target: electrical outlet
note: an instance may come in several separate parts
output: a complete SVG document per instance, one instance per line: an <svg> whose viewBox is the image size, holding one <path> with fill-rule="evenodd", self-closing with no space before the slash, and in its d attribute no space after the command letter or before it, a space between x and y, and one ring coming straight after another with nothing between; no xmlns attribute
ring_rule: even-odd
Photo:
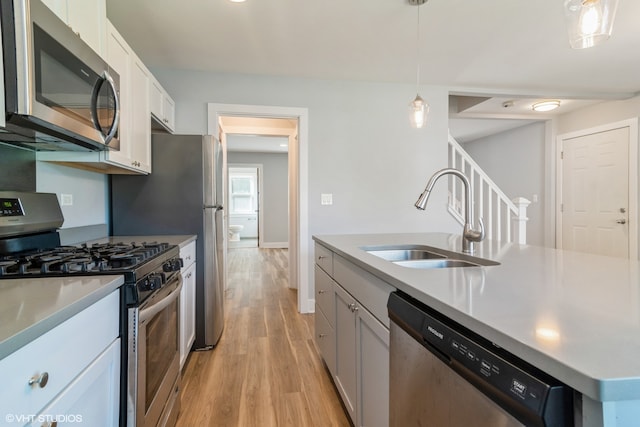
<svg viewBox="0 0 640 427"><path fill-rule="evenodd" d="M61 206L72 206L73 204L73 195L71 194L61 194Z"/></svg>
<svg viewBox="0 0 640 427"><path fill-rule="evenodd" d="M333 203L332 198L332 194L330 193L328 194L321 194L321 205L332 205Z"/></svg>

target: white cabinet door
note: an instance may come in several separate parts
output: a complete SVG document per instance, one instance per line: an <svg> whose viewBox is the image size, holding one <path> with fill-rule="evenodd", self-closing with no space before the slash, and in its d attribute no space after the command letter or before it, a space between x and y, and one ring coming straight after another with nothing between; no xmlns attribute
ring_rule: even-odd
<svg viewBox="0 0 640 427"><path fill-rule="evenodd" d="M117 339L95 360L59 395L45 409L35 416L30 426L54 425L58 427L83 425L94 426L116 427L119 423L120 351L120 339Z"/></svg>
<svg viewBox="0 0 640 427"><path fill-rule="evenodd" d="M131 52L128 45L111 24L108 25L107 46L107 60L110 66L119 74L120 80L120 125L118 133L120 143L120 147L119 151L110 151L105 154L108 161L126 165L130 163L131 120L131 80L129 77L131 74Z"/></svg>
<svg viewBox="0 0 640 427"><path fill-rule="evenodd" d="M335 323L336 362L334 379L348 414L355 425L356 419L356 400L357 394L356 371L356 339L355 316L353 309L355 306L355 300L340 286L335 286L334 290L335 304L335 314L336 318Z"/></svg>
<svg viewBox="0 0 640 427"><path fill-rule="evenodd" d="M105 56L106 23L106 0L43 0L43 3L50 9L66 24L77 34L97 53L102 56Z"/></svg>
<svg viewBox="0 0 640 427"><path fill-rule="evenodd" d="M363 307L358 308L356 322L356 353L358 369L357 374L357 426L378 427L389 427L389 331L369 312Z"/></svg>
<svg viewBox="0 0 640 427"><path fill-rule="evenodd" d="M165 125L167 129L172 133L175 129L175 103L171 97L165 92L165 96L163 99L163 106Z"/></svg>
<svg viewBox="0 0 640 427"><path fill-rule="evenodd" d="M104 56L105 46L105 40L107 31L106 26L106 0L67 0L68 25L99 55Z"/></svg>
<svg viewBox="0 0 640 427"><path fill-rule="evenodd" d="M155 78L151 78L149 98L151 116L159 126L153 128L171 132L175 131L175 103L166 91Z"/></svg>
<svg viewBox="0 0 640 427"><path fill-rule="evenodd" d="M43 3L50 9L64 22L68 24L68 17L67 0L42 0Z"/></svg>
<svg viewBox="0 0 640 427"><path fill-rule="evenodd" d="M180 297L180 367L182 369L195 338L195 277L196 263L191 263L189 267L182 272L183 280L183 285Z"/></svg>
<svg viewBox="0 0 640 427"><path fill-rule="evenodd" d="M149 119L149 71L139 58L133 53L131 67L131 104L132 102L131 122L130 159L134 167L142 171L149 173L151 172L151 129Z"/></svg>

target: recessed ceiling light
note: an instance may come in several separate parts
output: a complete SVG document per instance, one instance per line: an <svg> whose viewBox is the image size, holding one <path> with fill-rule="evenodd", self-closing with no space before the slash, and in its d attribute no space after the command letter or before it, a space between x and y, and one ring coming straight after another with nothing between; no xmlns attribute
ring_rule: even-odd
<svg viewBox="0 0 640 427"><path fill-rule="evenodd" d="M282 143L278 145L281 147L283 147L283 148L288 146L288 144L286 143Z"/></svg>
<svg viewBox="0 0 640 427"><path fill-rule="evenodd" d="M228 0L234 3L241 3L247 1L245 0Z"/></svg>
<svg viewBox="0 0 640 427"><path fill-rule="evenodd" d="M545 101L536 103L532 105L532 109L535 111L540 112L546 112L551 111L559 107L560 105L560 101L558 100L548 100L550 101Z"/></svg>

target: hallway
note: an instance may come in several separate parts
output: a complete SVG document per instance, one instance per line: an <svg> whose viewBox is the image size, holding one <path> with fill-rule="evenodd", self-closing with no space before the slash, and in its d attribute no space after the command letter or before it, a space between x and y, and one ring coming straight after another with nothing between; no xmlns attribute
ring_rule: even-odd
<svg viewBox="0 0 640 427"><path fill-rule="evenodd" d="M296 312L297 291L288 288L288 253L286 249L241 248L228 250L228 288L226 292L225 330L219 343L213 351L191 352L183 373L179 427L206 426L250 427L285 426L350 426L335 389L318 354L313 338L313 315L302 315Z"/></svg>

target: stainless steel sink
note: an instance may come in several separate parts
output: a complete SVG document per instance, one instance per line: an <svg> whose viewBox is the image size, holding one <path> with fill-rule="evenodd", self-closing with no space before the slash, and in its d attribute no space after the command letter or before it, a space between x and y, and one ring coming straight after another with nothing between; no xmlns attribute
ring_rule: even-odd
<svg viewBox="0 0 640 427"><path fill-rule="evenodd" d="M371 254L391 262L396 262L418 260L445 259L447 255L445 255L422 249L382 249L380 250L367 250L367 252Z"/></svg>
<svg viewBox="0 0 640 427"><path fill-rule="evenodd" d="M491 260L475 257L460 253L419 245L400 245L398 246L364 247L360 248L370 254L385 260L404 267L419 269L431 269L486 266L499 265L499 263Z"/></svg>

